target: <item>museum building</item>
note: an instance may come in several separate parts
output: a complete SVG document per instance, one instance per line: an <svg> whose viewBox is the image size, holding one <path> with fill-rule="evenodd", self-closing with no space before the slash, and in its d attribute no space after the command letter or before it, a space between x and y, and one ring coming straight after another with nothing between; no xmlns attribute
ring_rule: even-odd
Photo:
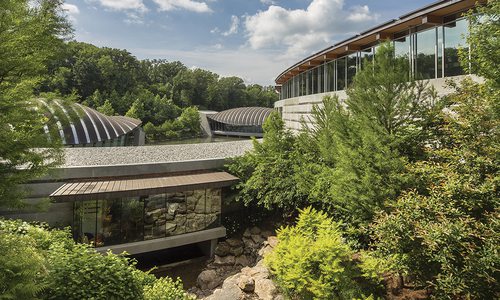
<svg viewBox="0 0 500 300"><path fill-rule="evenodd" d="M411 75L423 80L428 80L430 85L434 86L439 94L445 94L450 92L445 79L459 80L466 75L459 61L459 49L470 51L465 39L468 31L468 22L463 15L478 4L473 0L441 0L367 30L350 38L320 51L298 62L281 73L275 80L277 89L280 93L280 101L275 102L275 107L281 114L288 128L299 131L301 127L301 119L307 120L314 104L320 104L325 95L337 95L342 101L347 97L345 90L352 82L357 71L368 65L374 58L381 43L385 41L392 43L396 57L407 60Z"/></svg>

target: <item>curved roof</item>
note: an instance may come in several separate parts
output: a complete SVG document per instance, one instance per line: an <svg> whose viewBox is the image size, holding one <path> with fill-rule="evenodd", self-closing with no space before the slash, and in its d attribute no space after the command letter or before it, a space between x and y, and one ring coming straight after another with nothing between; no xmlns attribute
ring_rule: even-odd
<svg viewBox="0 0 500 300"><path fill-rule="evenodd" d="M222 123L233 125L248 126L262 126L266 118L270 115L273 110L272 108L256 107L243 107L239 108L235 108L227 110L208 116L209 119Z"/></svg>
<svg viewBox="0 0 500 300"><path fill-rule="evenodd" d="M281 85L291 78L297 75L324 63L341 57L363 49L367 45L372 45L380 40L391 39L393 34L407 29L414 26L423 25L434 23L429 19L440 20L447 15L467 10L475 6L477 1L484 4L485 0L439 0L424 7L416 10L367 30L343 41L337 43L309 56L293 65L281 73L275 80L276 84Z"/></svg>
<svg viewBox="0 0 500 300"><path fill-rule="evenodd" d="M88 144L113 139L128 133L140 126L142 122L139 120L122 116L107 116L91 108L76 103L68 106L62 104L56 100L49 105L44 99L38 99L48 110L51 117L53 117L64 145L69 145ZM57 109L60 113L55 113L55 109ZM46 125L46 131L49 129Z"/></svg>

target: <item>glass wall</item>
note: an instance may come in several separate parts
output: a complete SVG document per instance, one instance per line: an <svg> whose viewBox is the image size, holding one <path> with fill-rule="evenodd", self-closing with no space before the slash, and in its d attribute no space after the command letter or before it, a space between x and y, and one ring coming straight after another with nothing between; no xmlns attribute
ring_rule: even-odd
<svg viewBox="0 0 500 300"><path fill-rule="evenodd" d="M445 76L454 76L463 74L464 72L459 62L458 56L458 52L460 48L468 47L466 45L465 37L468 31L468 25L466 20L462 19L454 22L449 23L443 26L444 30L444 72Z"/></svg>
<svg viewBox="0 0 500 300"><path fill-rule="evenodd" d="M73 232L75 240L85 243L91 243L97 247L161 238L220 226L220 220L222 196L221 189L206 189L174 193L101 200L80 201L74 202L74 213Z"/></svg>
<svg viewBox="0 0 500 300"><path fill-rule="evenodd" d="M406 61L410 67L409 70L410 74L425 79L439 78L445 76L463 75L465 71L461 68L458 57L459 48L467 47L464 38L468 30L468 22L464 19L453 19L456 17L450 16L445 19L452 21L440 26L429 28L416 27L393 35L393 41L395 57ZM372 61L377 44L362 50L326 63L315 68L299 74L295 76L286 83L295 83L294 88L286 92L283 98L287 98L332 91L344 90L352 81L358 68L362 68Z"/></svg>
<svg viewBox="0 0 500 300"><path fill-rule="evenodd" d="M416 67L415 71L419 79L420 78L425 79L436 78L436 37L436 29L434 28L432 29L423 31L416 34L416 46L415 44L416 52L415 50Z"/></svg>

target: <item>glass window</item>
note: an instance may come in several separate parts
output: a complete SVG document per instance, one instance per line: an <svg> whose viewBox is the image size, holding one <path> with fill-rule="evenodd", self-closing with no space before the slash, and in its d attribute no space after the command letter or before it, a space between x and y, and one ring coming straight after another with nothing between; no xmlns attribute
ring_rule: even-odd
<svg viewBox="0 0 500 300"><path fill-rule="evenodd" d="M97 220L96 224L97 228L96 242L95 243L96 247L100 247L106 245L116 244L121 242L121 223L120 225L121 217L121 199L112 199L110 200L98 200L97 215Z"/></svg>
<svg viewBox="0 0 500 300"><path fill-rule="evenodd" d="M327 82L326 80L327 86L327 91L334 91L336 90L335 85L335 61L331 61L326 65L327 67Z"/></svg>
<svg viewBox="0 0 500 300"><path fill-rule="evenodd" d="M91 243L95 245L96 230L97 204L98 200L93 200L91 201L78 201L74 203L74 216L73 227L72 225L74 239L78 242L84 243L88 244Z"/></svg>
<svg viewBox="0 0 500 300"><path fill-rule="evenodd" d="M465 35L467 34L468 30L468 25L466 19L462 19L455 22L447 23L449 24L444 25L444 70L445 76L453 76L460 75L464 74L464 71L460 65L458 55L458 49L466 47Z"/></svg>
<svg viewBox="0 0 500 300"><path fill-rule="evenodd" d="M410 65L410 37L404 37L393 41L395 42L394 43L395 58L398 60L403 60Z"/></svg>
<svg viewBox="0 0 500 300"><path fill-rule="evenodd" d="M358 53L353 53L348 56L347 57L347 86L349 86L352 82L357 70L357 59Z"/></svg>
<svg viewBox="0 0 500 300"><path fill-rule="evenodd" d="M337 83L336 90L344 90L346 86L346 57L342 57L342 58L336 60L336 68L337 72L336 75Z"/></svg>
<svg viewBox="0 0 500 300"><path fill-rule="evenodd" d="M144 199L144 239L146 240L158 238L165 236L165 226L167 215L166 217L167 212L165 194L160 194L158 195L153 195L149 196Z"/></svg>
<svg viewBox="0 0 500 300"><path fill-rule="evenodd" d="M370 47L370 48L365 49L360 52L360 56L361 62L360 60L360 65L362 69L366 68L368 65L371 69L371 62L373 61L374 57L374 48Z"/></svg>
<svg viewBox="0 0 500 300"><path fill-rule="evenodd" d="M416 75L424 79L436 78L436 28L416 33Z"/></svg>
<svg viewBox="0 0 500 300"><path fill-rule="evenodd" d="M131 197L129 198L123 198L121 201L121 219L120 223L121 231L121 241L125 243L139 241L143 240L144 228L144 202L138 197Z"/></svg>
<svg viewBox="0 0 500 300"><path fill-rule="evenodd" d="M324 81L324 73L325 67L324 65L320 65L318 68L318 92L321 93L325 92Z"/></svg>
<svg viewBox="0 0 500 300"><path fill-rule="evenodd" d="M312 84L312 94L317 94L318 92L318 68L313 68L315 69L311 70Z"/></svg>
<svg viewBox="0 0 500 300"><path fill-rule="evenodd" d="M443 35L444 30L443 27L439 27L435 30L437 30L437 67L436 65L437 71L437 77L439 78L443 77L443 63L444 65L443 56L443 46L444 42Z"/></svg>

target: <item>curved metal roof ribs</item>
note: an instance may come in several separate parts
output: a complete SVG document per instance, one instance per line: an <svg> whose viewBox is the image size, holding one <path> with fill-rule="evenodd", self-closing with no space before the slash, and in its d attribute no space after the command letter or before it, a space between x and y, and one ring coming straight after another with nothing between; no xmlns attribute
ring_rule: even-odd
<svg viewBox="0 0 500 300"><path fill-rule="evenodd" d="M272 108L256 107L242 107L226 110L212 115L206 116L211 120L222 123L231 125L246 126L262 126L266 118L270 115L273 110Z"/></svg>
<svg viewBox="0 0 500 300"><path fill-rule="evenodd" d="M62 103L56 100L55 104L65 116L66 122L62 124L55 113L54 109L43 99L38 99L47 109L50 115L55 119L64 144L68 145L89 144L117 138L130 132L140 126L142 122L136 119L120 116L107 116L93 109L77 103L65 107ZM72 114L76 114L77 118Z"/></svg>

